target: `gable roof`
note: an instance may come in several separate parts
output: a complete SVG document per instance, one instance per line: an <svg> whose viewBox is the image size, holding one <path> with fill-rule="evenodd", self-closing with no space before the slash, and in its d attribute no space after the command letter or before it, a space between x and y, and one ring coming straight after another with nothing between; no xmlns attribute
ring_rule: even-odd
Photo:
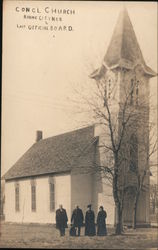
<svg viewBox="0 0 158 250"><path fill-rule="evenodd" d="M34 176L37 176L45 174L66 172L71 170L74 168L91 167L93 163L94 151L94 142L97 140L94 136L94 126L90 126L85 128L80 129L70 132L44 139L32 145L32 146L8 171L4 176L5 180Z"/></svg>
<svg viewBox="0 0 158 250"><path fill-rule="evenodd" d="M133 68L137 65L141 65L145 73L150 76L155 76L157 75L151 68L147 66L145 62L140 48L137 39L131 22L127 11L124 7L120 14L115 27L112 37L105 56L103 60L103 65L106 69L110 68L111 69L118 67L123 67L128 69L132 69ZM92 72L91 77L96 79L99 78L98 74L100 73L98 72Z"/></svg>

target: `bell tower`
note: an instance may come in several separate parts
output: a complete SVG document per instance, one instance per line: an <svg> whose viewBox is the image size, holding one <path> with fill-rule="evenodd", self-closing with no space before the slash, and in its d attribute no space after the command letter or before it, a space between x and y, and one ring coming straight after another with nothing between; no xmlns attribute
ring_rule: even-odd
<svg viewBox="0 0 158 250"><path fill-rule="evenodd" d="M122 166L122 175L124 176L125 186L129 185L130 186L138 185L138 174L141 179L144 175L143 185L145 189L141 189L138 201L136 220L137 220L137 224L150 224L149 217L149 195L150 175L148 158L149 150L149 97L150 91L149 82L150 78L157 75L151 68L146 65L140 48L131 22L126 8L123 8L120 14L109 45L103 60L101 67L93 72L90 77L96 81L98 86L104 86L105 102L107 99L112 107L112 112L114 115L122 112L123 106L127 99L128 112L133 116L132 121L126 129L126 135L123 149L127 159L126 164ZM132 222L132 217L134 202L134 196L129 197L126 194L124 204L124 224L130 225ZM118 118L118 128L122 122L122 118Z"/></svg>

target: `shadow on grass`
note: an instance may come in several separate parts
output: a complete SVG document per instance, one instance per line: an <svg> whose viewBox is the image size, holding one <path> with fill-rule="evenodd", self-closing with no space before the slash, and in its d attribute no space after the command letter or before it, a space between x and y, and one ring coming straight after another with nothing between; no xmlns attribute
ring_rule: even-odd
<svg viewBox="0 0 158 250"><path fill-rule="evenodd" d="M112 234L106 235L109 236L114 237L112 236L116 237L121 236L126 236L124 237L131 236L129 237L133 236L137 236L140 234L135 233L131 233L126 232L119 234L119 235L114 233Z"/></svg>

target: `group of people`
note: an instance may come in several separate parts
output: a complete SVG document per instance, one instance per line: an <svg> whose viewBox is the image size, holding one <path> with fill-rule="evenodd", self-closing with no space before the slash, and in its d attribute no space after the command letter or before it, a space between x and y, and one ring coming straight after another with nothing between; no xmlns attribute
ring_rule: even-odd
<svg viewBox="0 0 158 250"><path fill-rule="evenodd" d="M85 236L95 236L96 234L99 236L103 236L107 235L106 222L107 213L106 212L103 207L104 206L100 206L96 221L97 227L97 231L96 233L95 219L95 215L93 210L92 209L92 205L90 204L86 207L88 208L85 215ZM84 218L82 210L80 209L78 205L76 205L71 217L71 221L70 236L80 236L81 228L83 226ZM59 229L60 233L60 236L64 236L65 234L65 228L68 228L67 221L68 223L68 219L66 211L61 204L60 206L59 204L59 209L56 210L56 228Z"/></svg>

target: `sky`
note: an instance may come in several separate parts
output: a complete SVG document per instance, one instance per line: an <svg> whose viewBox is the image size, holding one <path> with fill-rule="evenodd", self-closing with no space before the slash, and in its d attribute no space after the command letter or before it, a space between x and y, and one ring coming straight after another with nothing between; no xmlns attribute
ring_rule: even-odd
<svg viewBox="0 0 158 250"><path fill-rule="evenodd" d="M78 106L80 100L76 98L76 91L91 91L91 87L95 83L89 77L93 70L99 67L105 54L113 32L119 13L125 4L127 9L146 63L154 70L157 71L157 2L105 2L101 1L91 2L78 1L74 2L68 1L63 2L53 1L11 1L6 0L4 3L3 22L3 34L2 99L2 154L1 171L2 175L18 160L35 141L36 134L36 130L42 130L44 138L59 134L82 127L90 121L87 112L78 112L76 105ZM43 27L47 25L44 20L24 19L24 14L45 18L52 17L62 18L62 20L48 21L48 26L72 26L73 31L67 31L35 30L35 25ZM157 79L153 77L150 81L150 85L152 100L152 105L157 106ZM75 14L57 14L45 13L44 8L49 6L49 10L53 9L71 9L75 10ZM28 13L22 12L22 8L37 8L42 13ZM156 120L156 111L150 115ZM21 10L16 12L16 7Z"/></svg>

